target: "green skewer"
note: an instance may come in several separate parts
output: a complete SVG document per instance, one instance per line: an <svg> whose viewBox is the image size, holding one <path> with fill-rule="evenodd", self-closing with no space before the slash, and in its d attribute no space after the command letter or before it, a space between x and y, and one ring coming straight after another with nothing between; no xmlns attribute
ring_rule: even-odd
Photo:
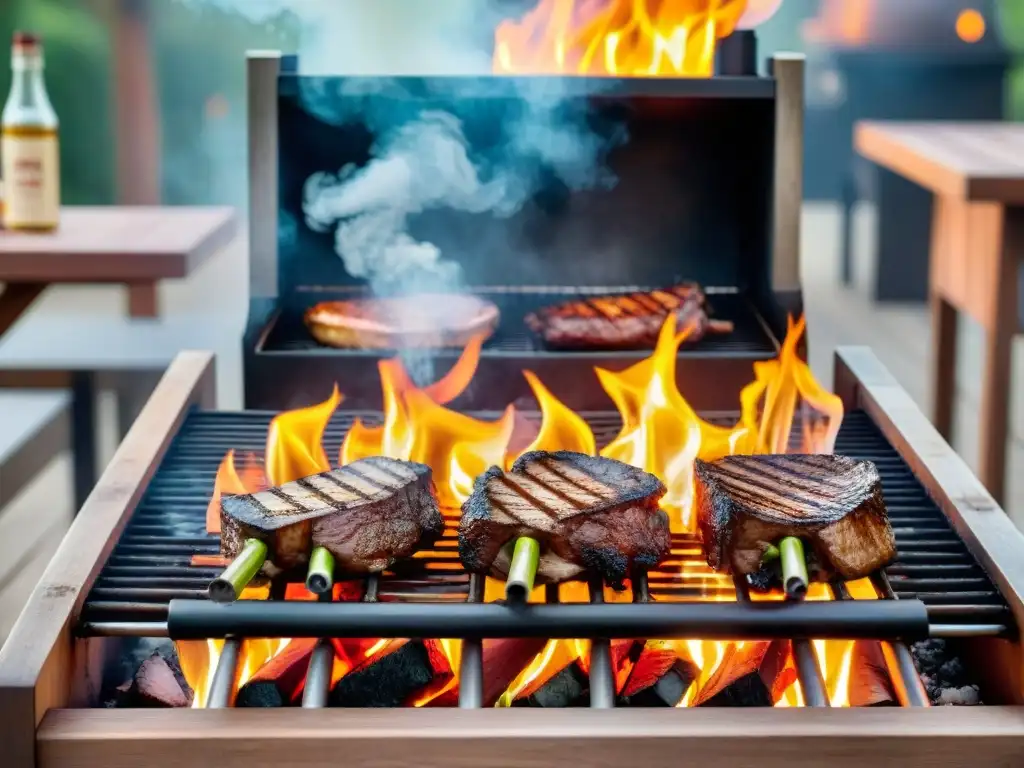
<svg viewBox="0 0 1024 768"><path fill-rule="evenodd" d="M507 577L505 595L507 600L511 602L525 602L532 591L539 563L540 545L535 539L524 536L515 540L512 558Z"/></svg>
<svg viewBox="0 0 1024 768"><path fill-rule="evenodd" d="M321 595L329 593L332 589L335 563L333 555L326 548L317 546L313 549L310 558L306 582L307 589L314 594Z"/></svg>
<svg viewBox="0 0 1024 768"><path fill-rule="evenodd" d="M268 555L268 548L265 543L257 539L247 539L240 552L221 574L210 583L208 590L209 597L213 602L226 603L236 600L244 589L261 569Z"/></svg>
<svg viewBox="0 0 1024 768"><path fill-rule="evenodd" d="M783 585L787 598L791 600L802 600L806 595L808 588L809 580L805 555L802 542L799 538L790 536L780 540L778 546L780 554Z"/></svg>

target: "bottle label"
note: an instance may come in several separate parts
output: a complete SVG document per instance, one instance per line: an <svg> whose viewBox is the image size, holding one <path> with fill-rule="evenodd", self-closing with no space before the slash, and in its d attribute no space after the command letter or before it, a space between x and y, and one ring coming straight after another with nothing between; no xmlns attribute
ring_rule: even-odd
<svg viewBox="0 0 1024 768"><path fill-rule="evenodd" d="M59 143L56 129L5 126L0 132L0 156L4 186L3 224L10 229L51 229L58 226L60 199Z"/></svg>

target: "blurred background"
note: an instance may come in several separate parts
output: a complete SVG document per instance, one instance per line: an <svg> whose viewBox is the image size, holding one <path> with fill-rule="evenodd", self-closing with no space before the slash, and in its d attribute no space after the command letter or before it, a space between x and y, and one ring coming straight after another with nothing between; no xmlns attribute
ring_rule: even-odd
<svg viewBox="0 0 1024 768"><path fill-rule="evenodd" d="M61 121L62 190L65 204L234 205L244 214L246 202L245 50L316 51L328 67L368 72L430 69L430 45L421 41L437 32L439 18L470 17L479 27L534 5L526 0L157 0L0 0L0 42L17 29L36 31L44 40L48 91ZM806 172L802 264L812 366L823 383L831 384L831 353L837 344L869 344L927 412L931 398L927 377L930 324L925 303L930 195L858 162L852 148L852 125L863 118L1019 120L1024 117L1024 0L787 0L758 30L761 58L783 49L807 54ZM243 234L188 280L160 286L161 317L149 321L125 318L123 287L76 286L50 289L0 343L0 365L66 368L72 365L158 369L183 348L213 349L218 355L218 395L223 409L241 406L241 338L247 309L248 245ZM73 512L69 458L61 453L0 514L0 641L58 542ZM962 322L958 401L957 450L975 463L980 330ZM0 424L8 424L0 455L40 426L31 415L63 407L57 393L40 398L0 390ZM1024 428L1024 410L1015 403L1007 510L1024 522L1024 472ZM98 418L105 458L118 440L113 400L101 400ZM881 238L887 225L878 204L880 191L889 196L900 229ZM10 69L0 64L0 95L8 93ZM311 29L310 17L334 22ZM749 0L752 5L775 6L775 0Z"/></svg>

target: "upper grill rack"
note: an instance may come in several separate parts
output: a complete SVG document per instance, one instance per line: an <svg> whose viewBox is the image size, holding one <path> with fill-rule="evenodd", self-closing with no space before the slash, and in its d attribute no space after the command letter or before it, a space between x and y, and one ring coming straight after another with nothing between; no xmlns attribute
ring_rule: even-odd
<svg viewBox="0 0 1024 768"><path fill-rule="evenodd" d="M89 595L82 612L80 630L86 634L145 634L146 627L166 620L171 599L205 599L207 584L220 568L191 565L194 554L216 555L219 537L205 532L205 516L218 465L227 451L261 453L272 412L213 412L197 411L186 420ZM972 625L1010 625L1012 620L1005 601L900 456L863 411L846 414L835 452L876 462L898 545L898 560L885 571L895 598L922 600L932 621L969 632ZM458 561L453 521L449 519L444 536L430 551L422 553L398 573L387 573L375 581L380 602L463 602L471 597L471 582ZM710 571L703 560L698 542L689 536L675 536L671 558L647 576L645 593L655 602L734 601L739 597L731 579ZM356 416L371 424L375 414L348 411L334 414L323 441L329 458L337 458L344 435ZM600 445L609 441L619 429L617 414L585 413Z"/></svg>
<svg viewBox="0 0 1024 768"><path fill-rule="evenodd" d="M651 290L640 286L594 287L540 287L534 288L490 287L474 290L474 294L496 303L501 313L501 321L494 334L484 345L484 352L516 354L558 353L546 348L542 340L525 326L523 318L529 313L545 306L597 296ZM776 354L776 343L763 319L747 298L733 291L711 289L706 290L716 318L731 320L735 326L730 334L711 335L685 348L684 352L733 356L759 356ZM306 330L300 311L284 308L272 322L258 350L264 353L296 353L313 351L343 357L366 355L369 351L337 349L321 346ZM330 298L351 298L364 295L362 289L309 290L310 304ZM382 355L382 350L371 350L374 355Z"/></svg>

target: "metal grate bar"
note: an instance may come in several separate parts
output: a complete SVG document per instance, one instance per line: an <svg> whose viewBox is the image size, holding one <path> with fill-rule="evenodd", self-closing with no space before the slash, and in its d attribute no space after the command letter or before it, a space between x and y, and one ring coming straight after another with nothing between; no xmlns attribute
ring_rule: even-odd
<svg viewBox="0 0 1024 768"><path fill-rule="evenodd" d="M235 637L230 637L225 640L209 689L206 706L210 709L228 708L232 706L238 672L238 667L243 640Z"/></svg>
<svg viewBox="0 0 1024 768"><path fill-rule="evenodd" d="M461 649L459 688L459 707L463 709L474 709L483 707L483 695L484 677L482 640L472 639L463 641ZM467 601L473 603L483 603L485 578L478 574L472 574L470 578L469 593Z"/></svg>
<svg viewBox="0 0 1024 768"><path fill-rule="evenodd" d="M904 642L882 641L883 654L894 689L901 706L928 707L930 702L913 660L909 647ZM874 575L872 583L881 596L886 599L896 599L886 574L882 572ZM845 591L845 584L841 587Z"/></svg>
<svg viewBox="0 0 1024 768"><path fill-rule="evenodd" d="M591 639L589 666L590 690L590 707L598 709L610 709L615 707L616 681L611 655L610 639L603 637ZM589 587L590 605L599 605L604 603L603 583L600 579L591 581Z"/></svg>

